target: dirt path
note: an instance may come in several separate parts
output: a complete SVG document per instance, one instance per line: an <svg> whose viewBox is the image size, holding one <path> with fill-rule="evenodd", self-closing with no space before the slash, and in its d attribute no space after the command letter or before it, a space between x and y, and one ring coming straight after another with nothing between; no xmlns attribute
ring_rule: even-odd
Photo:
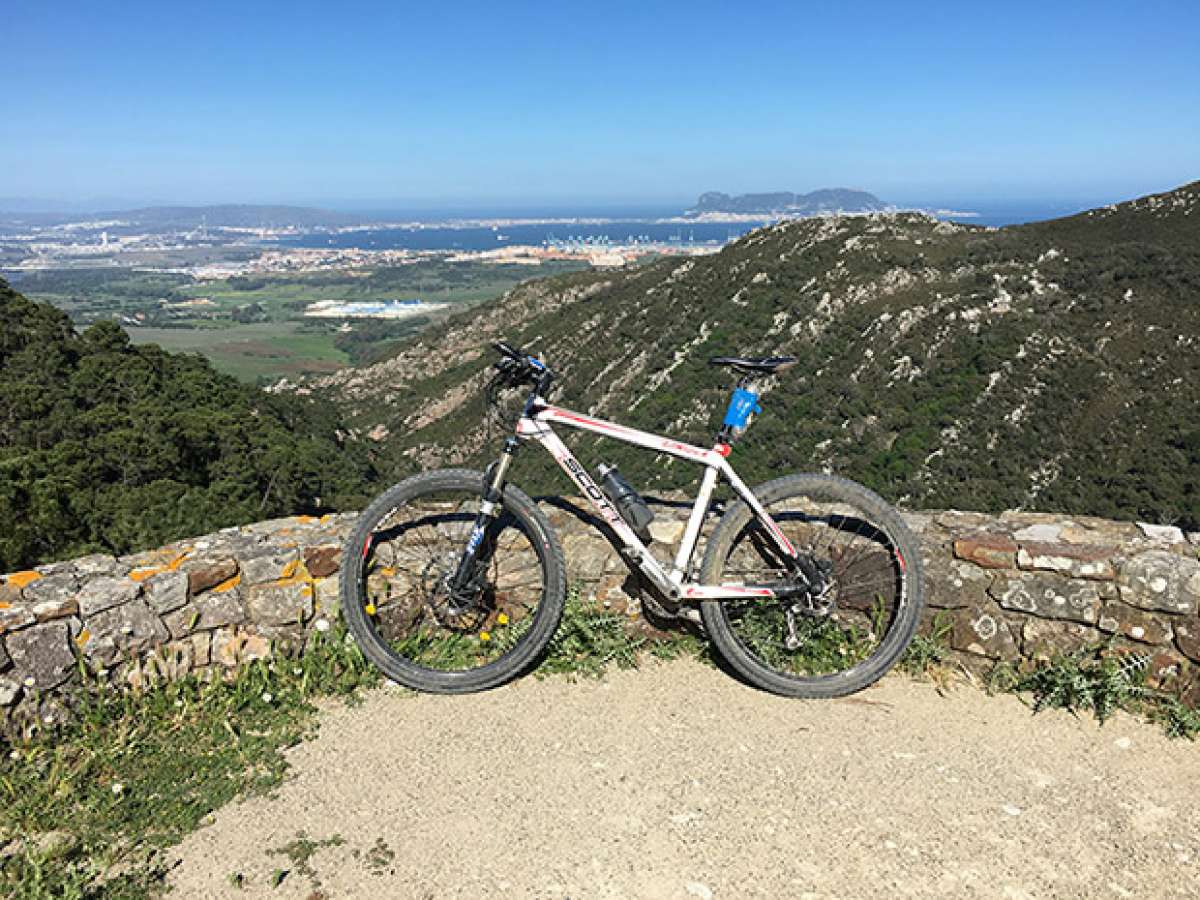
<svg viewBox="0 0 1200 900"><path fill-rule="evenodd" d="M513 897L577 898L838 897L1200 897L1200 746L1166 739L1156 728L1121 715L1102 728L1060 712L1033 716L1019 701L962 687L945 696L898 675L855 699L826 703L789 702L756 691L696 662L682 661L575 683L530 678L488 694L446 698L378 690L357 708L333 707L324 714L319 737L291 751L294 774L276 795L226 807L181 846L172 897L370 898ZM307 866L270 852L302 835L315 842L341 840L315 849ZM276 868L290 870L277 887L270 886Z"/></svg>

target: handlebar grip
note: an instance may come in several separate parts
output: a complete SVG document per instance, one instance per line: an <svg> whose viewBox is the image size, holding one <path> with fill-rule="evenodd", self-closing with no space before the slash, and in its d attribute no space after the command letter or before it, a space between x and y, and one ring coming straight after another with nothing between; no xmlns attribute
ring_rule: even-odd
<svg viewBox="0 0 1200 900"><path fill-rule="evenodd" d="M493 343L494 349L507 358L518 361L524 358L525 354L504 341L498 341Z"/></svg>

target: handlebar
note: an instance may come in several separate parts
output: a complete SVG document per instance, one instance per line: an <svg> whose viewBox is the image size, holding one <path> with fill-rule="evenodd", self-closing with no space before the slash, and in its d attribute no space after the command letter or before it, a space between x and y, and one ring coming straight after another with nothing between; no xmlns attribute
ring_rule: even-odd
<svg viewBox="0 0 1200 900"><path fill-rule="evenodd" d="M537 393L544 395L548 392L554 376L552 371L537 357L511 345L504 341L496 341L492 346L503 358L495 366L514 386L520 384L529 384L535 387Z"/></svg>

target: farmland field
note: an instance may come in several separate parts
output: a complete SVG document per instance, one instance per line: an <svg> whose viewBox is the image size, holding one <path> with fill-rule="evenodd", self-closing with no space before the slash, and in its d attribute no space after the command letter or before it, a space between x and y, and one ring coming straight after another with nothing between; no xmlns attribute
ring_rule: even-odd
<svg viewBox="0 0 1200 900"><path fill-rule="evenodd" d="M269 322L263 323L237 324L215 328L133 328L128 331L135 344L156 344L174 352L196 352L208 357L216 368L243 380L252 382L276 380L280 377L331 371L349 364L349 357L333 345L334 334L329 331L310 332L303 322Z"/></svg>
<svg viewBox="0 0 1200 900"><path fill-rule="evenodd" d="M136 344L156 343L170 350L202 353L219 369L251 383L271 382L280 377L322 372L379 358L402 340L457 309L495 298L521 281L581 268L577 263L550 263L537 267L447 261L429 257L407 265L300 273L251 274L216 280L198 280L186 274L121 268L53 270L24 274L14 285L32 299L51 303L67 312L79 328L101 320L117 320L125 326ZM304 318L305 307L318 301L369 302L415 299L447 305L446 309L403 320L352 320L349 333L338 333L339 320Z"/></svg>

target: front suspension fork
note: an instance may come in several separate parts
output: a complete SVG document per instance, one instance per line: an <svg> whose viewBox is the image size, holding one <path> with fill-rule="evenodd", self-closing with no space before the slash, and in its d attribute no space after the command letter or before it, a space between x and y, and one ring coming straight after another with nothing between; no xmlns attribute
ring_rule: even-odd
<svg viewBox="0 0 1200 900"><path fill-rule="evenodd" d="M505 442L499 460L487 470L483 486L483 498L466 546L449 585L452 594L458 594L469 586L475 574L476 566L481 550L484 546L489 529L499 516L506 474L521 443L514 437L509 437Z"/></svg>

